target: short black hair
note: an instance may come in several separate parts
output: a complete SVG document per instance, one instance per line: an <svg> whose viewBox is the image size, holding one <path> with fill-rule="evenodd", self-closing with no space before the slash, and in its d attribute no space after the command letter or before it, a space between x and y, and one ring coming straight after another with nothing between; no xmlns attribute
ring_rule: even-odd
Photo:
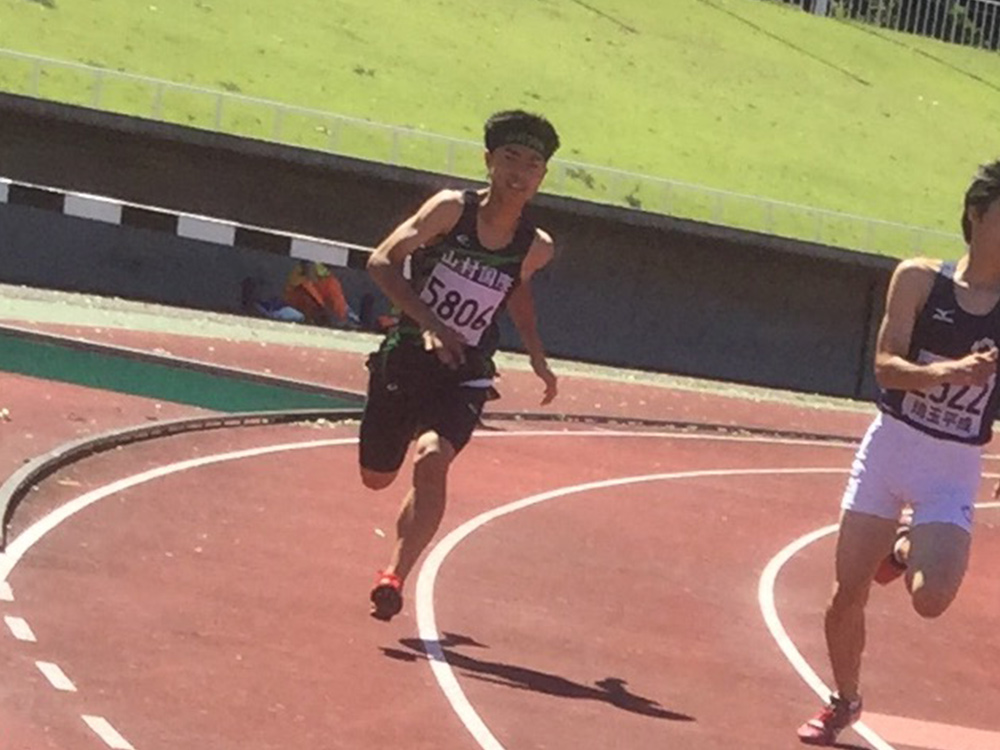
<svg viewBox="0 0 1000 750"><path fill-rule="evenodd" d="M505 110L494 114L485 122L484 137L486 149L491 152L501 146L511 144L523 145L538 151L547 161L559 147L560 143L558 135L553 125L543 116L520 110Z"/></svg>
<svg viewBox="0 0 1000 750"><path fill-rule="evenodd" d="M988 209L993 202L1000 198L1000 158L990 163L981 165L965 195L964 204L961 220L963 235L967 243L971 241L971 233L972 225L968 215L969 209L973 208L978 216L982 216Z"/></svg>

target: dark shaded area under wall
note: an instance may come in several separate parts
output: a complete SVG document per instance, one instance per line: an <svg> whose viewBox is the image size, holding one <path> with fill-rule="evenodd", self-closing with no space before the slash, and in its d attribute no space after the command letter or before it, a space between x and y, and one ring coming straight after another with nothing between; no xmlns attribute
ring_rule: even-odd
<svg viewBox="0 0 1000 750"><path fill-rule="evenodd" d="M532 215L556 237L558 259L536 282L536 295L541 334L553 356L840 396L869 397L874 393L870 350L894 260L646 213L551 196L539 196ZM445 176L0 94L0 176L166 208L372 246L437 188L469 184ZM44 220L30 210L9 205L0 212L0 281L79 290L231 312L240 288L229 281L255 273L274 273L273 263L286 261L263 252L226 250L149 231L80 224L87 221L49 214ZM349 298L372 288L363 271L348 271L344 282ZM518 348L511 326L505 325L504 346Z"/></svg>

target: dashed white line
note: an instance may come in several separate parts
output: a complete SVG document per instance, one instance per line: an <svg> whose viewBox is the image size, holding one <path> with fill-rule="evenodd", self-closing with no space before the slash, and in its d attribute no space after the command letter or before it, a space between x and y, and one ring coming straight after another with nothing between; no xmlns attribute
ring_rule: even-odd
<svg viewBox="0 0 1000 750"><path fill-rule="evenodd" d="M14 600L13 592L11 586L5 581L0 581L0 601L13 602Z"/></svg>
<svg viewBox="0 0 1000 750"><path fill-rule="evenodd" d="M6 580L28 550L50 531L91 504L129 488L176 473L224 462L290 451L328 447L355 443L359 440L355 437L273 445L180 461L127 477L77 497L37 521L15 538L5 553L0 553L0 586L6 585ZM676 440L693 440L802 445L817 447L850 448L851 445L837 442L733 436L617 431L516 430L509 432L476 434L478 438L518 437L609 438L668 438ZM105 736L95 726L107 732L106 742L114 749L133 750L131 746L102 717L83 717L94 731ZM75 686L57 665L46 662L36 662L37 667L58 690L76 691ZM538 496L504 507L501 515L570 491L558 491L553 495ZM436 628L431 605L430 627L421 627L421 635L426 638ZM441 653L432 654L435 661L449 671ZM622 480L613 480L608 483L596 483L586 488L593 489L600 485L613 486ZM738 472L723 471L722 475L733 473L769 473L764 471L742 470ZM703 472L682 473L670 477L697 476ZM843 469L821 469L820 471L843 472ZM655 477L645 477L636 481L653 481ZM803 470L782 470L789 473L797 473ZM445 676L438 672L439 681ZM670 475L655 475L660 478Z"/></svg>
<svg viewBox="0 0 1000 750"><path fill-rule="evenodd" d="M10 616L5 616L4 621L11 632L18 640L29 642L37 642L37 639L27 621L20 617Z"/></svg>
<svg viewBox="0 0 1000 750"><path fill-rule="evenodd" d="M58 665L50 662L36 661L36 666L41 672L57 690L68 692L76 692L77 688Z"/></svg>
<svg viewBox="0 0 1000 750"><path fill-rule="evenodd" d="M82 715L83 720L108 746L114 750L134 750L133 746L105 719L99 716L86 715Z"/></svg>

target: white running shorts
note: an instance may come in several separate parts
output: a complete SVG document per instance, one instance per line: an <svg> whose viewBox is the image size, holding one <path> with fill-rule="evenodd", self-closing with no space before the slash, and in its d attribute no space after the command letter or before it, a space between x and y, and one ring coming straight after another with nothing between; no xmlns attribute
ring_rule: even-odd
<svg viewBox="0 0 1000 750"><path fill-rule="evenodd" d="M971 532L975 500L981 479L982 447L932 437L881 411L869 428L855 456L850 477L841 504L841 508L897 521L907 504L912 508L914 525L936 522L955 524Z"/></svg>

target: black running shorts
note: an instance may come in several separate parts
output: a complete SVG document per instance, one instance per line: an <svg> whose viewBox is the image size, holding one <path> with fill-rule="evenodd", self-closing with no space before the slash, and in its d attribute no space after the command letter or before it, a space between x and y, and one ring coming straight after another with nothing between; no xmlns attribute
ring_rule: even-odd
<svg viewBox="0 0 1000 750"><path fill-rule="evenodd" d="M456 452L465 447L480 419L484 405L490 394L490 389L461 386L433 352L404 344L396 348L371 355L368 361L369 377L368 396L361 425L359 446L361 466L371 471L390 472L398 470L404 459L410 442L421 433L432 430L449 442Z"/></svg>

